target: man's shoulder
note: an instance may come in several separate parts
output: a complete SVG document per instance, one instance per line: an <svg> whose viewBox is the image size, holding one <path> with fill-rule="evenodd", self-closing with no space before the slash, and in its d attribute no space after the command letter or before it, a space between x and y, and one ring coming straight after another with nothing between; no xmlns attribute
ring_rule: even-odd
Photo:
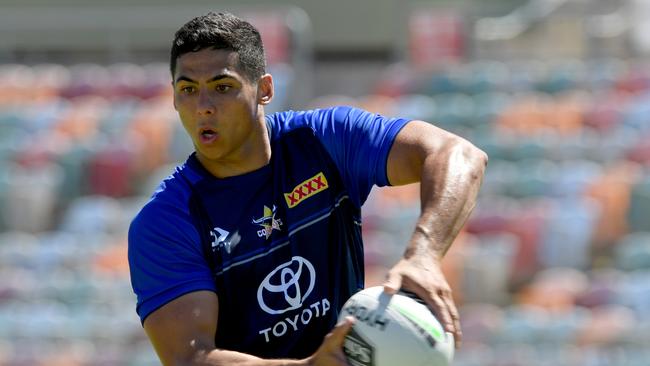
<svg viewBox="0 0 650 366"><path fill-rule="evenodd" d="M328 118L332 116L345 116L355 111L362 111L362 110L352 106L346 105L337 105L328 107L299 110L289 110L271 113L266 115L267 121L272 121L275 123L279 123L292 120L313 119L317 119Z"/></svg>
<svg viewBox="0 0 650 366"><path fill-rule="evenodd" d="M266 115L266 122L273 138L293 131L297 129L308 128L313 130L319 128L322 123L337 121L343 121L356 111L362 111L354 107L341 105L332 107L302 110L289 110Z"/></svg>

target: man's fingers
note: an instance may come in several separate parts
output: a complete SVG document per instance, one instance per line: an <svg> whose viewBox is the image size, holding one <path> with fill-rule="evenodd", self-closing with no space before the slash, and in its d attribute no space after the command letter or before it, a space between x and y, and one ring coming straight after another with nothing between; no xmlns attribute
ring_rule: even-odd
<svg viewBox="0 0 650 366"><path fill-rule="evenodd" d="M460 325L459 316L458 311L452 299L448 297L443 297L443 300L446 304L451 318L453 323L454 331L453 333L454 335L456 349L460 348L462 341L462 333Z"/></svg>
<svg viewBox="0 0 650 366"><path fill-rule="evenodd" d="M394 268L388 274L383 286L385 292L392 295L396 293L402 288L413 292L423 300L434 314L446 332L453 334L456 348L460 347L462 335L460 326L459 315L453 300L451 292L446 283L443 277L426 284L413 279L421 276L408 272L405 276L402 271L399 271Z"/></svg>
<svg viewBox="0 0 650 366"><path fill-rule="evenodd" d="M447 305L446 305L441 296L435 296L430 298L433 303L433 310L439 321L445 330L451 333L455 333L455 329L454 324Z"/></svg>
<svg viewBox="0 0 650 366"><path fill-rule="evenodd" d="M314 355L307 359L307 364L316 366L331 365L341 365L350 366L343 351L343 347L346 335L355 323L355 317L347 316L334 327L325 337L323 342Z"/></svg>
<svg viewBox="0 0 650 366"><path fill-rule="evenodd" d="M454 322L454 315L458 320L458 316L449 291L445 292L444 290L430 291L422 287L417 282L410 280L408 277L404 278L400 277L400 289L403 285L404 288L413 292L425 302L429 308L435 315L438 320L445 330L456 335L456 329L459 329ZM449 292L449 296L444 295ZM387 288L385 284L383 288ZM390 278L386 281L389 282Z"/></svg>
<svg viewBox="0 0 650 366"><path fill-rule="evenodd" d="M345 337L355 323L355 319L351 316L347 316L340 322L336 326L328 335L326 338L327 345L338 348L342 347L345 339Z"/></svg>

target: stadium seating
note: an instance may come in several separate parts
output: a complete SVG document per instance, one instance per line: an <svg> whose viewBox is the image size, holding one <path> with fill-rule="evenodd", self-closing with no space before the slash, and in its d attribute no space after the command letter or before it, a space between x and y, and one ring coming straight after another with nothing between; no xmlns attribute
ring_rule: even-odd
<svg viewBox="0 0 650 366"><path fill-rule="evenodd" d="M429 121L466 137L490 154L490 163L476 210L444 265L461 309L466 344L456 356L456 366L525 365L588 365L645 366L650 358L650 209L650 150L646 141L650 130L648 69L619 60L594 62L569 60L564 63L522 62L473 62L430 72L423 82L401 83L400 94L369 93L366 97L320 98L312 103L322 105L341 100L384 113ZM0 322L0 365L154 365L158 362L136 318L126 262L126 233L130 220L160 180L192 150L171 105L165 64L119 64L107 65L0 65L0 82L11 87L0 90ZM419 211L418 186L374 190L363 212L368 284L375 284L401 253ZM278 101L270 110L281 110L288 101L291 66L279 65L276 85ZM45 80L43 89L25 88L18 80Z"/></svg>

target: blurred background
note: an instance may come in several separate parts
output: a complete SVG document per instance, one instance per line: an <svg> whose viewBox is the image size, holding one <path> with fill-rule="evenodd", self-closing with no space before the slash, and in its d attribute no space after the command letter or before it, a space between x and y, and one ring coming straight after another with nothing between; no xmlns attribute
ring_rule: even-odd
<svg viewBox="0 0 650 366"><path fill-rule="evenodd" d="M262 31L277 94L268 112L349 103L384 115L424 119L469 139L489 154L490 161L476 210L444 261L445 269L461 312L465 340L454 364L458 366L650 366L650 62L650 0L564 0L416 1L364 0L224 1L120 0L0 0L0 365L152 365L159 364L136 315L126 259L126 232L131 219L160 181L193 150L170 101L168 54L174 31L191 18L211 10L228 10L248 19ZM363 211L366 245L367 285L377 284L402 252L419 211L418 185L374 190Z"/></svg>

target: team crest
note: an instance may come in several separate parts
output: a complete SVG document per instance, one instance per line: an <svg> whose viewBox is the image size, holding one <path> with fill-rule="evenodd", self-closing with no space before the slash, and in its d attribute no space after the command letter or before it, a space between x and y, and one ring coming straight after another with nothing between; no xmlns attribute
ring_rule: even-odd
<svg viewBox="0 0 650 366"><path fill-rule="evenodd" d="M262 229L258 230L257 233L258 237L265 237L265 239L269 239L274 229L279 231L281 229L282 221L275 218L276 212L276 207L274 204L272 209L267 206L264 206L264 212L262 217L258 219L253 219L252 223L262 226Z"/></svg>

